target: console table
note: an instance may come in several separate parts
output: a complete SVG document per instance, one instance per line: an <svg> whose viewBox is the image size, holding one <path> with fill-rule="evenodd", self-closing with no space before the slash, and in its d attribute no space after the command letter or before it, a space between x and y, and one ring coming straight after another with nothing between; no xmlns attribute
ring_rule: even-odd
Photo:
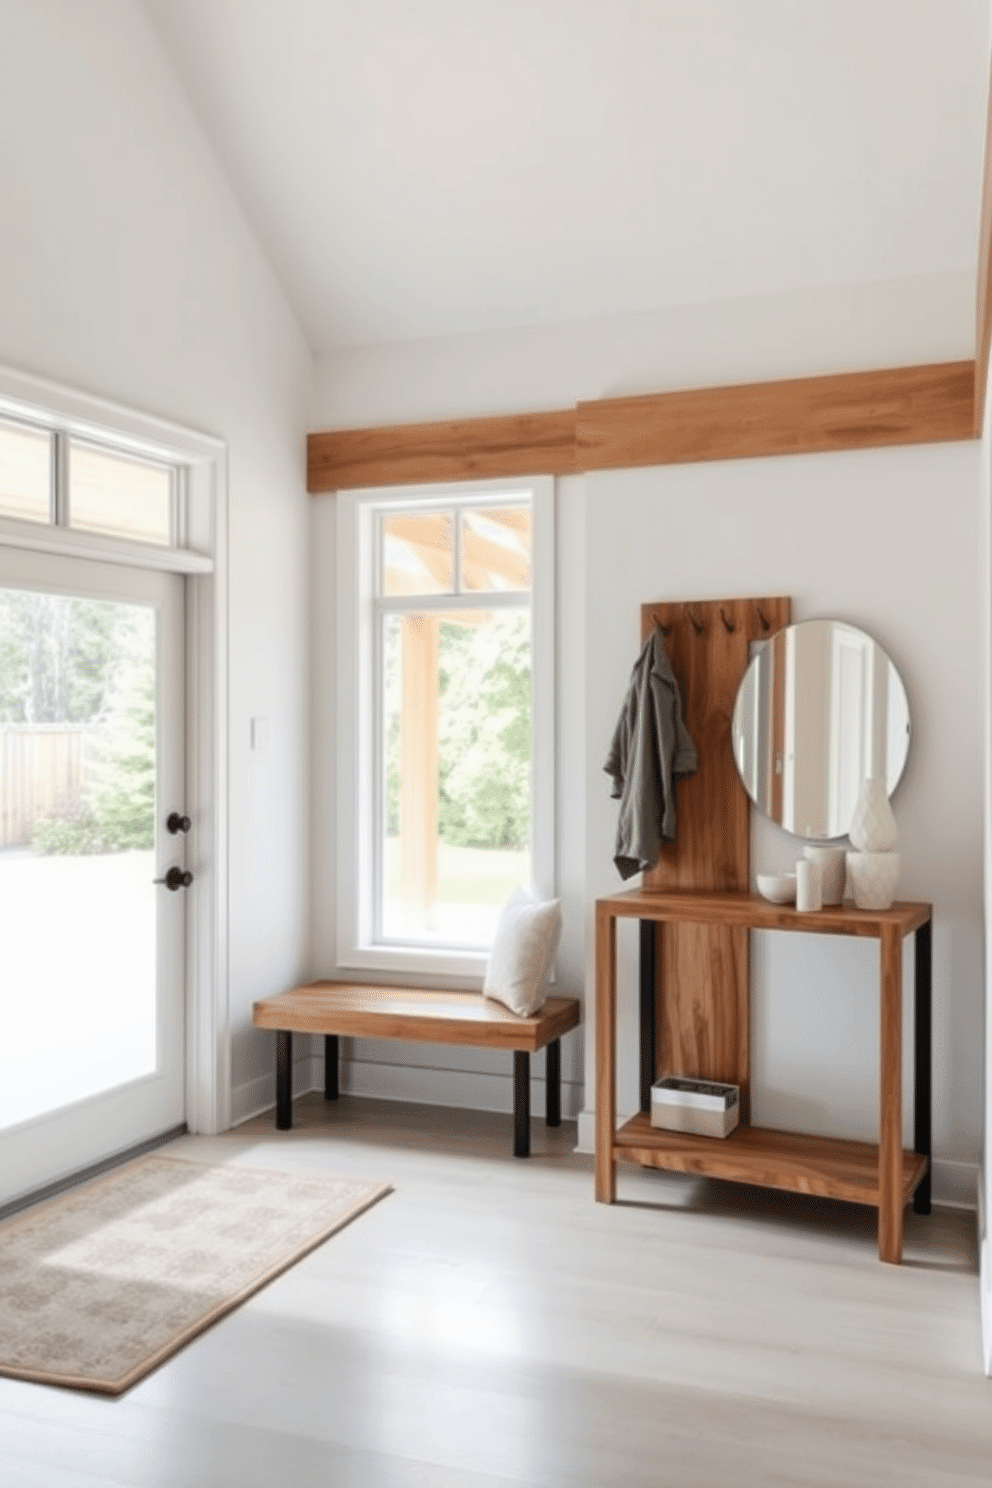
<svg viewBox="0 0 992 1488"><path fill-rule="evenodd" d="M847 905L804 914L748 893L638 890L596 901L596 1123L595 1194L599 1202L614 1202L617 1160L867 1204L878 1208L878 1248L880 1260L899 1263L902 1253L904 1207L912 1197L918 1213L930 1211L931 1099L931 904L900 902L883 911L863 911ZM747 1125L746 1091L742 1092L742 1124L724 1140L653 1128L650 1122L650 1087L655 1075L655 1019L658 1000L664 1005L665 987L656 987L657 941L666 924L692 924L873 938L879 941L880 1079L878 1143L865 1143L763 1129ZM616 919L629 917L641 921L641 1112L617 1130L616 1105ZM902 940L915 932L915 1026L914 1151L902 1150ZM710 1071L683 1071L711 1078ZM741 1056L747 1070L747 1049Z"/></svg>

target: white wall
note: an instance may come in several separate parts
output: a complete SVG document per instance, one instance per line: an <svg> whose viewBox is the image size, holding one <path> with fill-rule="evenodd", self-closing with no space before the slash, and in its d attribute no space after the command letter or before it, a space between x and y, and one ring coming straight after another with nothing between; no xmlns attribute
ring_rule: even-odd
<svg viewBox="0 0 992 1488"><path fill-rule="evenodd" d="M235 1116L264 1102L273 1052L250 1028L251 1001L297 980L308 957L308 627L307 552L309 524L303 457L312 386L312 360L290 310L180 91L140 7L122 0L0 0L0 362L208 432L225 440L229 449L230 665L230 970ZM265 756L249 752L249 719L268 718L271 743Z"/></svg>
<svg viewBox="0 0 992 1488"><path fill-rule="evenodd" d="M937 1196L972 1203L982 1129L982 556L978 444L964 444L594 474L559 481L559 886L566 904L561 960L564 986L588 997L584 1057L574 1037L563 1068L575 1078L582 1057L587 1104L592 1101L591 989L592 901L620 886L612 862L615 810L601 766L638 644L640 603L648 600L787 592L796 619L831 614L865 627L887 648L906 680L915 731L910 760L894 802L904 858L902 895L934 900L934 1132ZM785 296L629 320L338 353L318 359L315 428L566 406L578 397L970 356L972 334L945 279L810 296ZM821 938L755 936L753 975L753 1113L760 1122L867 1138L875 1129L877 1105L877 978L874 948ZM636 1108L634 932L621 937L620 1107ZM796 856L796 841L758 822L754 830L753 869L786 865ZM333 496L317 502L314 581L322 588ZM325 721L316 738L315 779L319 784L333 754ZM330 855L332 822L326 811L316 822L315 862ZM327 927L315 942L319 972L333 964L333 936ZM319 924L331 901L315 873L315 921ZM592 1134L587 1108L579 1137Z"/></svg>
<svg viewBox="0 0 992 1488"><path fill-rule="evenodd" d="M586 589L587 763L587 896L591 900L617 886L609 858L616 814L597 773L622 696L643 599L789 593L795 620L833 614L860 626L878 639L898 666L907 687L914 733L906 772L894 799L903 865L899 896L934 901L934 1143L940 1160L976 1163L981 1135L982 841L979 802L982 793L981 566L977 446L961 444L599 474L587 480L587 550L592 555ZM754 937L752 977L753 1118L757 1124L869 1139L877 1128L878 962L875 944L767 934ZM758 820L753 833L752 871L791 867L799 850L796 839ZM620 1108L636 1110L636 989L628 976L625 1012L630 1054L620 1082ZM970 1175L944 1170L944 1191ZM904 1133L912 1146L908 1109ZM909 1059L904 1088L912 1090Z"/></svg>

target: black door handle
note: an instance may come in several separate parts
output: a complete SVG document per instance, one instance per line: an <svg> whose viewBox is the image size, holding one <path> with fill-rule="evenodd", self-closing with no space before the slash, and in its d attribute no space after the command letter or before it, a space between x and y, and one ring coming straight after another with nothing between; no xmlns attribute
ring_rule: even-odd
<svg viewBox="0 0 992 1488"><path fill-rule="evenodd" d="M171 866L163 877L152 881L156 884L164 884L170 891L177 891L181 888L188 888L193 883L193 874L188 870L183 870L176 866Z"/></svg>
<svg viewBox="0 0 992 1488"><path fill-rule="evenodd" d="M185 833L189 832L191 828L191 818L187 815L172 812L168 817L166 823L166 828L170 834Z"/></svg>

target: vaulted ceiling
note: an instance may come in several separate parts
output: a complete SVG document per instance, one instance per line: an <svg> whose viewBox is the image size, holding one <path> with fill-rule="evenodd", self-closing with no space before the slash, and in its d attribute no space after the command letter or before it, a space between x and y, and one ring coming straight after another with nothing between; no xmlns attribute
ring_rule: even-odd
<svg viewBox="0 0 992 1488"><path fill-rule="evenodd" d="M746 296L950 274L975 285L989 49L987 0L526 0L144 0L146 10L314 350L592 318Z"/></svg>

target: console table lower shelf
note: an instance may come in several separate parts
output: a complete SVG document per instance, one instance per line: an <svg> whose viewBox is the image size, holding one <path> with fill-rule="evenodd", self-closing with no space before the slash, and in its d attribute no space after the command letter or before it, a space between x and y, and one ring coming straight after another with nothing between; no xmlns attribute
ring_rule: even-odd
<svg viewBox="0 0 992 1488"><path fill-rule="evenodd" d="M711 1176L727 1180L880 1207L879 1148L877 1144L813 1136L740 1125L726 1138L699 1136L653 1127L648 1113L639 1113L616 1131L612 1159L672 1171ZM908 1203L927 1172L928 1159L914 1151L901 1151L901 1189L903 1206Z"/></svg>

